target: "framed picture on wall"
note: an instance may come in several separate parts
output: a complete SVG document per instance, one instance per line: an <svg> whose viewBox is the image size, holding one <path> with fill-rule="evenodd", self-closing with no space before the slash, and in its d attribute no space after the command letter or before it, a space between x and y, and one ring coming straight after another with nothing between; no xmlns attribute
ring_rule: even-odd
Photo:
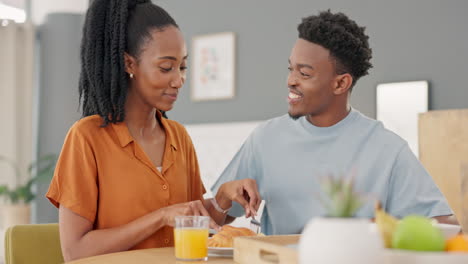
<svg viewBox="0 0 468 264"><path fill-rule="evenodd" d="M429 85L427 81L413 81L411 82L405 82L385 83L377 85L377 119L383 122L384 126L406 140L414 154L418 157L419 156L418 131L418 121L419 113L423 113L428 111L429 89Z"/></svg>
<svg viewBox="0 0 468 264"><path fill-rule="evenodd" d="M234 97L235 93L235 36L233 32L227 32L214 34L197 36L192 39L192 65L191 70L192 74L191 79L191 97L192 101L218 100L225 99L230 99Z"/></svg>

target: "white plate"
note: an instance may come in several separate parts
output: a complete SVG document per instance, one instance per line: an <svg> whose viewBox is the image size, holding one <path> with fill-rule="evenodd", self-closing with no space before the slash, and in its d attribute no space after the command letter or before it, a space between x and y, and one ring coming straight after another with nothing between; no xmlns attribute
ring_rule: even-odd
<svg viewBox="0 0 468 264"><path fill-rule="evenodd" d="M233 257L233 248L212 247L211 247L208 247L208 254L209 256L218 257Z"/></svg>

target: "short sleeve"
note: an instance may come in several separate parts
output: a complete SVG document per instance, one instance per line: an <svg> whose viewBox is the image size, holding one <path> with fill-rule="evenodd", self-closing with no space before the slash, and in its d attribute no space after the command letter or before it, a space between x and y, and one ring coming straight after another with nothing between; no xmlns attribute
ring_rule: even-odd
<svg viewBox="0 0 468 264"><path fill-rule="evenodd" d="M96 162L92 147L80 131L75 123L66 136L64 144L58 160L56 168L46 196L55 207L63 206L94 223L96 217L98 196L97 173Z"/></svg>
<svg viewBox="0 0 468 264"><path fill-rule="evenodd" d="M259 181L259 177L261 169L255 149L255 132L258 130L255 130L247 139L222 173L211 188L214 195L215 195L222 184L226 182L243 179L250 178L256 180L260 189L261 184ZM233 205L228 214L235 217L240 217L245 213L243 207L237 203L234 202Z"/></svg>
<svg viewBox="0 0 468 264"><path fill-rule="evenodd" d="M407 144L406 144L398 155L392 170L389 189L388 202L386 206L386 210L393 215L400 217L400 218L410 214L417 214L429 217L448 215L453 214L445 198L431 177L419 161L411 151Z"/></svg>

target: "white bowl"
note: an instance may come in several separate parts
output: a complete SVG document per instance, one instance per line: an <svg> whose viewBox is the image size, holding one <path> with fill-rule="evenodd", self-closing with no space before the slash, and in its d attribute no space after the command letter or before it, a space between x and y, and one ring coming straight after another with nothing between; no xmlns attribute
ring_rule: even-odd
<svg viewBox="0 0 468 264"><path fill-rule="evenodd" d="M443 235L446 240L451 238L458 234L461 231L461 227L458 225L444 224L440 223L436 223L435 226L436 226L442 231Z"/></svg>
<svg viewBox="0 0 468 264"><path fill-rule="evenodd" d="M438 223L435 221L434 220L433 225L438 227L442 232L445 240L449 239L453 237L458 234L461 230L461 226L457 225L446 224ZM377 228L377 226L375 223L371 223L371 228Z"/></svg>

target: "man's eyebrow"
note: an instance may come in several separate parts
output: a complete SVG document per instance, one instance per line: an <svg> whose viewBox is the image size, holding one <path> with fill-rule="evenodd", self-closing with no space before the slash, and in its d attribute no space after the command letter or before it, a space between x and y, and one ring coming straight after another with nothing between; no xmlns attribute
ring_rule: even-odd
<svg viewBox="0 0 468 264"><path fill-rule="evenodd" d="M298 64L296 65L300 68L309 68L313 70L314 68L314 67L308 64Z"/></svg>
<svg viewBox="0 0 468 264"><path fill-rule="evenodd" d="M297 64L297 67L300 68L309 68L313 70L314 70L314 67L308 64L303 64L304 63L300 64ZM288 63L291 64L290 58L289 60L288 58Z"/></svg>

